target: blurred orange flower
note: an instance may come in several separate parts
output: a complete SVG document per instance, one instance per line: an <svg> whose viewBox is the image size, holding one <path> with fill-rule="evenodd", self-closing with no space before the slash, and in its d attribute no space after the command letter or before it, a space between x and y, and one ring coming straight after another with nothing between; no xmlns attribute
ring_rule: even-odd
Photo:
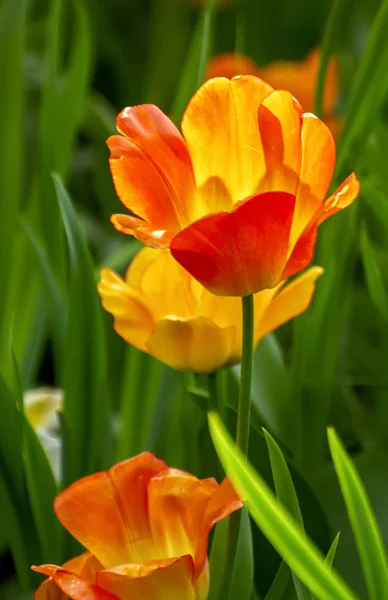
<svg viewBox="0 0 388 600"><path fill-rule="evenodd" d="M55 511L62 524L88 551L60 566L48 564L32 568L48 577L35 593L35 600L60 600L67 596L75 600L87 598L93 600L206 600L208 593L208 574L207 555L208 535L213 525L241 507L241 503L226 478L219 486L214 479L200 480L186 472L168 467L164 462L146 452L113 466L108 472L100 472L77 481L55 499Z"/></svg>
<svg viewBox="0 0 388 600"><path fill-rule="evenodd" d="M275 287L279 282L303 269L313 258L318 225L331 215L352 203L360 188L354 173L324 202L335 166L335 143L329 128L312 114L304 113L290 92L274 90L258 77L246 75L231 79L219 78L208 80L191 99L182 119L183 137L166 115L153 105L142 105L124 109L117 118L117 127L122 135L111 136L107 141L111 152L110 165L117 194L124 205L136 216L119 214L112 215L112 222L118 230L133 235L149 246L170 249L173 256L187 271L212 293L227 296L242 296Z"/></svg>
<svg viewBox="0 0 388 600"><path fill-rule="evenodd" d="M223 77L231 78L237 75L250 74L261 78L274 88L288 90L297 98L305 112L314 112L314 99L316 83L320 59L320 52L318 48L313 48L302 61L288 61L280 60L272 62L265 66L258 67L252 58L247 55L236 53L226 53L215 56L208 62L206 78ZM340 130L342 122L340 117L334 115L339 91L339 72L337 59L332 57L327 66L323 99L324 122L328 125L332 133L336 137Z"/></svg>
<svg viewBox="0 0 388 600"><path fill-rule="evenodd" d="M175 369L199 372L211 372L241 360L242 321L241 303L238 298L217 296L207 291L176 262L168 251L143 248L133 260L127 271L125 280L109 269L103 269L98 287L104 308L113 315L115 329L127 342L141 350L147 352ZM254 340L256 344L266 334L305 310L310 303L315 287L315 281L323 271L320 267L313 267L284 288L282 284L275 288L259 292L254 296L255 312Z"/></svg>

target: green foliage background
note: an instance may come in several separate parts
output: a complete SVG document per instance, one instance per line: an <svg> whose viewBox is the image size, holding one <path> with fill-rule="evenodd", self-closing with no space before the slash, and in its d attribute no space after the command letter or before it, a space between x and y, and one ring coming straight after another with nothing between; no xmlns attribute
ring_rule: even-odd
<svg viewBox="0 0 388 600"><path fill-rule="evenodd" d="M113 331L111 317L102 311L96 289L100 267L111 266L123 273L139 244L115 231L109 221L110 213L120 211L108 167L105 139L114 132L115 115L125 106L152 101L178 122L186 103L203 79L207 57L222 51L241 49L262 65L274 59L302 59L313 46L323 46L323 67L329 55L337 54L341 67L340 111L347 120L340 140L334 185L354 169L362 185L358 201L322 226L314 262L326 268L309 311L262 341L255 354L250 461L256 471L247 484L247 468L218 422L212 425L213 437L224 469L233 471L243 492L256 498L251 514L261 529L252 524L252 543L248 517L241 542L241 568L254 565L255 591L238 588L252 576L252 568L234 582L233 598L312 598L312 592L323 598L388 598L383 542L388 543L387 499L388 495L388 194L387 163L388 141L388 1L239 0L221 9L210 4L202 9L186 0L73 0L0 0L0 599L30 599L40 579L28 569L31 564L62 562L78 549L62 532L51 509L57 486L36 434L23 415L22 392L46 383L63 388L67 397L61 423L64 442L64 484L148 448L173 465L202 476L223 474L208 429L203 381L172 370L126 345ZM257 514L260 499L255 475L266 482L324 555L340 530L334 561L336 572L348 583L343 596L311 587L283 547L275 544ZM334 468L326 438L327 425L332 425L350 454L368 494L380 528L357 534L357 523L370 521L372 508L357 502L361 482L350 488L350 501L341 485L350 481L344 450L332 433L331 446ZM234 429L238 368L217 374L217 384L226 394L228 428ZM211 564L215 582L220 564L215 548L222 548L225 531L218 527L213 542ZM374 577L363 576L359 555L365 572L368 556ZM291 574L265 536L302 580ZM267 513L275 532L280 525L275 514Z"/></svg>

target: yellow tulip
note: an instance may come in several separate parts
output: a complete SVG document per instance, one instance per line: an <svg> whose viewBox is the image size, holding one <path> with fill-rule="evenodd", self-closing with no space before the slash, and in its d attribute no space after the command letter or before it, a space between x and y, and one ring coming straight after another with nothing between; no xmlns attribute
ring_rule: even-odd
<svg viewBox="0 0 388 600"><path fill-rule="evenodd" d="M201 286L189 273L174 260L169 251L143 248L136 256L130 265L124 279L110 269L103 269L98 287L103 307L114 316L114 327L118 334L130 344L178 370L208 373L240 361L242 333L241 298L214 295ZM320 267L312 267L286 286L284 282L272 289L263 290L254 295L255 311L255 324L254 333L255 345L265 335L304 311L310 304L317 279L324 270Z"/></svg>

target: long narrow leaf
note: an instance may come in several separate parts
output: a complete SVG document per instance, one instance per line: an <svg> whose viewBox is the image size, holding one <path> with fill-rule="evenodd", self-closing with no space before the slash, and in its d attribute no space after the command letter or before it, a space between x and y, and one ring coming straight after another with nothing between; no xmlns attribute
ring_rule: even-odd
<svg viewBox="0 0 388 600"><path fill-rule="evenodd" d="M388 597L388 566L387 555L374 513L362 482L353 464L347 454L340 440L334 430L330 428L328 432L328 437L331 454L344 498L360 556L367 586L370 600L380 600Z"/></svg>
<svg viewBox="0 0 388 600"><path fill-rule="evenodd" d="M110 432L109 423L109 406L106 391L106 361L102 311L97 292L93 265L84 236L69 198L59 177L54 175L54 181L68 241L70 254L70 279L67 324L67 332L63 362L62 386L65 392L64 419L68 436L66 443L69 452L68 459L69 471L66 475L66 480L70 481L105 466L110 462L106 447Z"/></svg>
<svg viewBox="0 0 388 600"><path fill-rule="evenodd" d="M236 447L216 413L210 412L209 417L209 426L212 438L219 457L228 475L252 517L274 547L290 567L312 592L321 600L354 600L356 597L339 575L330 570L319 551L279 503L269 488Z"/></svg>
<svg viewBox="0 0 388 600"><path fill-rule="evenodd" d="M303 520L293 482L286 462L280 449L270 434L264 429L264 433L269 453L276 494L277 497L281 503L289 512L302 529L304 530ZM293 572L293 578L298 600L310 600L310 593Z"/></svg>

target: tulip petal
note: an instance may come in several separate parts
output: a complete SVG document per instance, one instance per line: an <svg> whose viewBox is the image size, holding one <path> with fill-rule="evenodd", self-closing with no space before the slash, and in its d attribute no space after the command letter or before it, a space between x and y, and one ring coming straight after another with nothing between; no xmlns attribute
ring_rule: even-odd
<svg viewBox="0 0 388 600"><path fill-rule="evenodd" d="M67 600L68 598L58 587L50 577L43 582L36 591L34 595L34 600Z"/></svg>
<svg viewBox="0 0 388 600"><path fill-rule="evenodd" d="M302 313L308 308L315 290L315 285L316 281L324 271L321 267L314 266L298 277L289 284L285 286L276 294L263 316L260 323L260 337L264 337L268 333L273 331L288 321Z"/></svg>
<svg viewBox="0 0 388 600"><path fill-rule="evenodd" d="M113 214L111 217L111 221L115 228L122 233L135 236L139 241L153 248L167 248L174 234L172 230L160 229L160 223L157 225L145 221L136 217L120 214Z"/></svg>
<svg viewBox="0 0 388 600"><path fill-rule="evenodd" d="M327 218L350 205L358 195L360 188L360 184L353 172L326 201L323 206L323 210L319 217L319 224L326 220Z"/></svg>
<svg viewBox="0 0 388 600"><path fill-rule="evenodd" d="M165 463L157 459L150 453L145 452L112 467L108 472L100 472L77 481L57 496L54 506L58 518L67 530L97 557L104 567L108 568L129 562L142 562L147 555L151 559L155 557L155 547L152 539L148 521L147 504L147 487L151 478L165 468Z"/></svg>
<svg viewBox="0 0 388 600"><path fill-rule="evenodd" d="M111 152L110 164L117 194L125 206L138 216L149 222L157 225L157 229L174 231L188 223L189 200L194 188L194 182L190 157L182 135L166 115L154 105L145 104L124 109L118 116L116 121L117 129L126 137L112 136L107 142Z"/></svg>
<svg viewBox="0 0 388 600"><path fill-rule="evenodd" d="M80 600L86 598L89 600L120 600L118 597L100 588L83 577L67 568L61 567L54 565L42 565L38 567L34 567L34 571L44 574L50 579L43 583L37 591L34 600L62 600L62 598L69 598L72 600ZM65 596L60 593L58 594L55 588L59 589Z"/></svg>
<svg viewBox="0 0 388 600"><path fill-rule="evenodd" d="M98 284L98 291L101 298L102 305L106 311L113 315L114 319L114 330L130 344L141 350L145 350L145 344L152 332L154 324L153 316L140 295L136 291L132 289L115 273L109 269L103 269L101 272L101 280Z"/></svg>
<svg viewBox="0 0 388 600"><path fill-rule="evenodd" d="M258 111L258 124L262 141L266 171L264 179L260 184L260 192L274 190L288 192L295 195L298 181L301 157L300 146L300 134L302 109L298 103L288 91L274 91L265 98Z"/></svg>
<svg viewBox="0 0 388 600"><path fill-rule="evenodd" d="M235 335L235 327L220 327L205 317L198 317L186 320L171 316L162 319L156 323L154 331L146 345L147 351L155 357L177 370L190 371L207 373L212 372L228 364L232 351Z"/></svg>
<svg viewBox="0 0 388 600"><path fill-rule="evenodd" d="M288 260L280 279L281 281L297 273L306 267L313 259L317 234L318 226L316 222L309 225L299 238L296 243Z"/></svg>
<svg viewBox="0 0 388 600"><path fill-rule="evenodd" d="M326 196L333 174L335 163L335 143L329 128L312 114L303 114L302 118L301 137L301 157L300 180L296 196L296 202L294 219L291 236L292 245L308 224L322 203L322 199Z"/></svg>
<svg viewBox="0 0 388 600"><path fill-rule="evenodd" d="M247 75L230 79L218 78L209 80L198 90L189 103L182 120L182 130L190 152L197 186L202 187L211 177L224 182L229 194L226 198L222 196L212 202L212 210L218 212L230 209L229 198L235 203L257 193L258 182L263 178L265 165L262 159L262 149L257 120L257 113L259 105L272 90L266 83L255 77Z"/></svg>
<svg viewBox="0 0 388 600"><path fill-rule="evenodd" d="M233 512L242 508L243 504L232 486L229 479L225 478L212 495L205 512L198 537L197 546L195 557L195 563L196 575L201 571L206 561L208 542L208 536L210 531L215 524L228 516Z"/></svg>
<svg viewBox="0 0 388 600"><path fill-rule="evenodd" d="M215 214L194 223L178 234L171 243L170 250L175 259L196 279L207 289L216 295L242 296L275 286L278 282L285 265L288 249L289 237L295 202L294 196L284 192L268 192L251 198L239 204L233 212Z"/></svg>
<svg viewBox="0 0 388 600"><path fill-rule="evenodd" d="M190 555L177 558L157 560L141 564L129 564L98 573L97 582L103 588L112 592L121 600L133 599L138 600L193 600L195 596L193 578L193 560Z"/></svg>
<svg viewBox="0 0 388 600"><path fill-rule="evenodd" d="M163 556L179 556L189 554L194 558L196 551L197 542L204 520L208 504L219 486L214 479L200 480L188 473L175 469L169 469L152 479L149 485L148 505L149 509L149 517L152 535L156 545L160 550Z"/></svg>

